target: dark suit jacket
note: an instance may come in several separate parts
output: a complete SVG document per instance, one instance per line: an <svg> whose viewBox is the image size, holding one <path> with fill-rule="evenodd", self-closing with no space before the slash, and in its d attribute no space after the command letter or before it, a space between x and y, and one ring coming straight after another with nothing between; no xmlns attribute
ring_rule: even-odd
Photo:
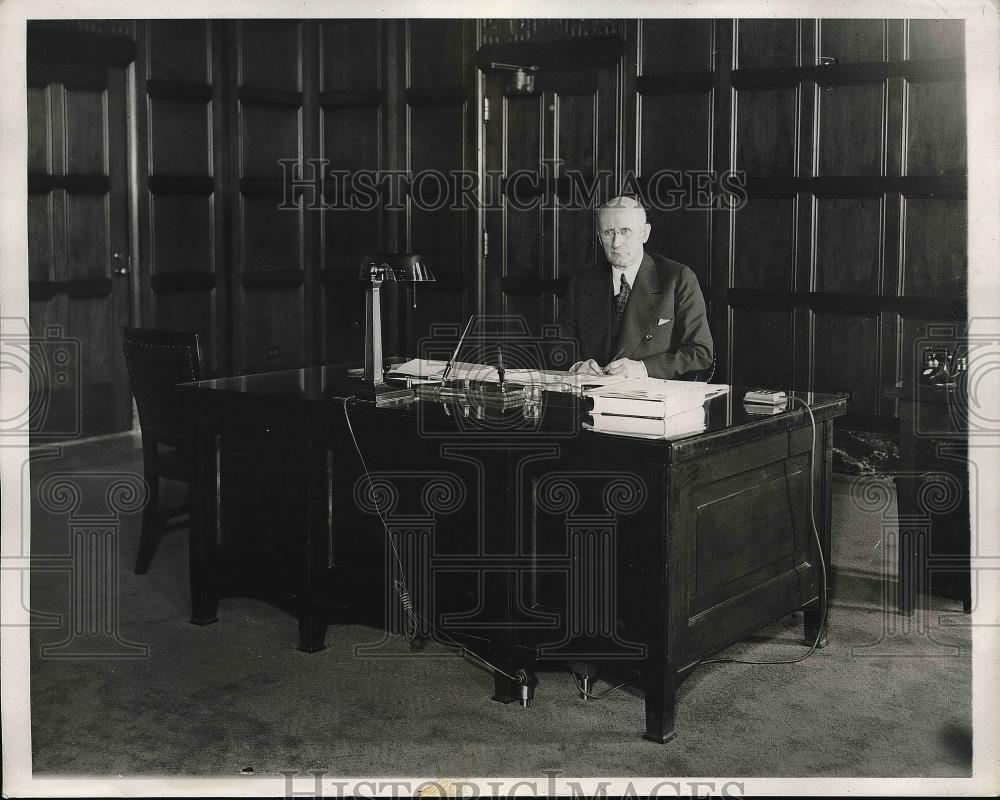
<svg viewBox="0 0 1000 800"><path fill-rule="evenodd" d="M687 266L658 255L646 252L636 275L626 308L620 340L614 343L614 315L610 265L595 266L577 271L570 279L568 289L560 304L559 324L561 336L578 341L580 361L592 358L603 366L619 357L643 361L650 377L670 379L691 371L707 369L713 361L713 342L707 319L704 299L696 276Z"/></svg>

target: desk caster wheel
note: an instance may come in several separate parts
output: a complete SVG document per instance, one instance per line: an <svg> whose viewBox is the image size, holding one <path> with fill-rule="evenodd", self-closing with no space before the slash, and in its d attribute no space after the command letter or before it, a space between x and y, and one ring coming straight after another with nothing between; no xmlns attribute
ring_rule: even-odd
<svg viewBox="0 0 1000 800"><path fill-rule="evenodd" d="M525 708L529 707L534 697L536 688L538 684L538 680L533 670L527 669L521 669L515 675L519 682L520 700L521 707Z"/></svg>

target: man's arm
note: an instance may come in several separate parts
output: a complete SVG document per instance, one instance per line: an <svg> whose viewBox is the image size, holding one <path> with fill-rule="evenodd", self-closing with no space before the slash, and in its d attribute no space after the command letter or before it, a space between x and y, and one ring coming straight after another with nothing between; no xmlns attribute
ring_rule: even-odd
<svg viewBox="0 0 1000 800"><path fill-rule="evenodd" d="M691 371L708 369L712 364L714 351L713 341L707 318L704 299L696 275L686 266L678 279L674 302L674 340L676 344L672 350L643 359L648 375L655 378L672 379Z"/></svg>

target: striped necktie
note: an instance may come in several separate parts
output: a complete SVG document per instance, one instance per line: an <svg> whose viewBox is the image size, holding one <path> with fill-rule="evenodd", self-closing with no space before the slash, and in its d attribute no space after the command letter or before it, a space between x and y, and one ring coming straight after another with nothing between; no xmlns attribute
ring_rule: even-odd
<svg viewBox="0 0 1000 800"><path fill-rule="evenodd" d="M623 272L620 278L620 286L616 301L616 309L615 307L617 332L620 337L623 322L624 314L630 292L630 286Z"/></svg>

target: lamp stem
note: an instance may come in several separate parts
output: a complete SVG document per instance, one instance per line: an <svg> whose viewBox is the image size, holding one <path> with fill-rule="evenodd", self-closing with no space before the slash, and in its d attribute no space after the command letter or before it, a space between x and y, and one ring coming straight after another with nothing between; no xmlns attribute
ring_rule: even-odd
<svg viewBox="0 0 1000 800"><path fill-rule="evenodd" d="M382 333L380 289L381 281L373 280L367 291L366 315L365 362L364 380L367 385L377 388L385 386L384 377L384 367L382 347Z"/></svg>

